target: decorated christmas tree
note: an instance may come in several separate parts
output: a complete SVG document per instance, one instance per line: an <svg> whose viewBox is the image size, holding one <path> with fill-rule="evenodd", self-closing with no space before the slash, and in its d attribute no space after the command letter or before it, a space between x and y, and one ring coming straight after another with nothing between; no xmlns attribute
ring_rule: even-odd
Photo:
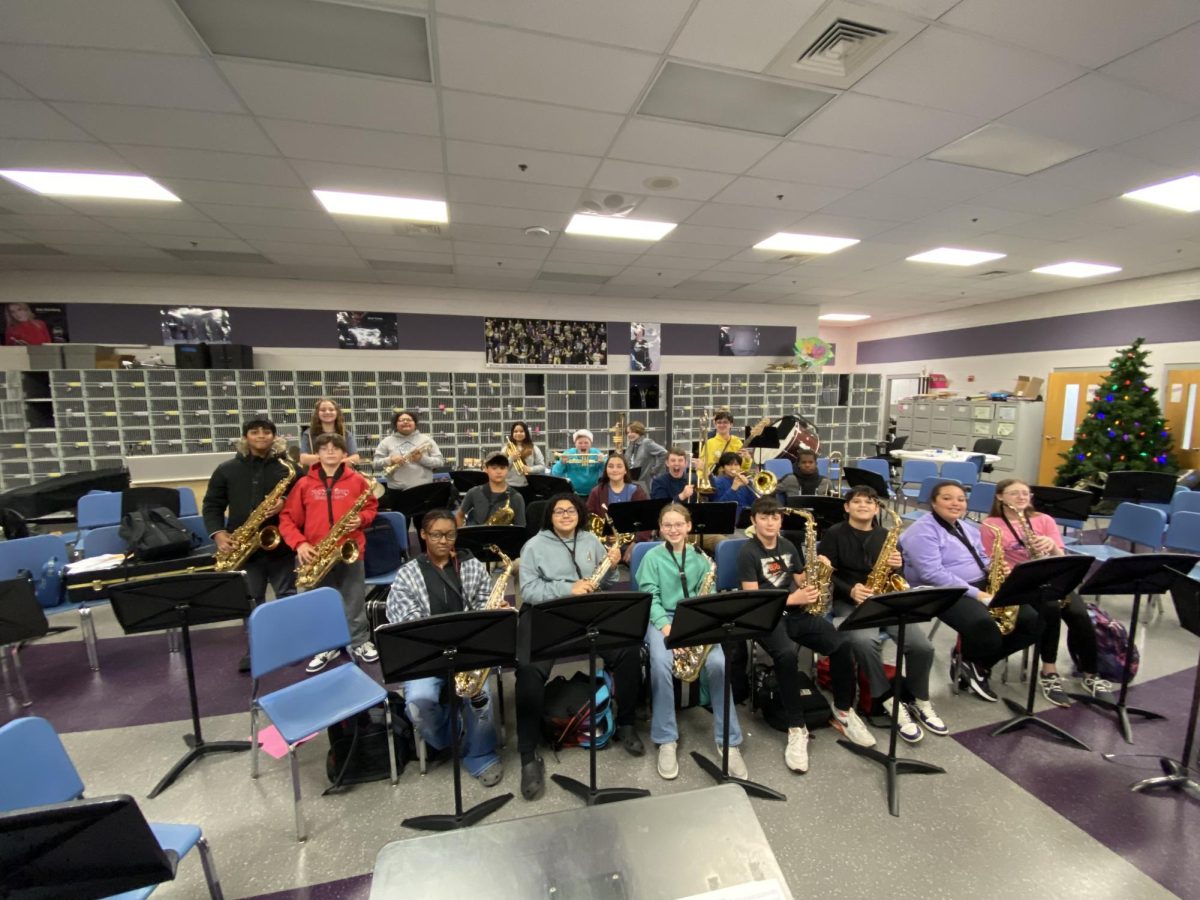
<svg viewBox="0 0 1200 900"><path fill-rule="evenodd" d="M1073 486L1081 481L1099 484L1108 472L1124 470L1170 472L1176 469L1169 427L1165 423L1155 390L1146 383L1148 351L1141 349L1145 339L1138 337L1130 347L1120 350L1110 365L1109 376L1096 392L1085 418L1076 431L1074 443L1070 451L1062 456L1065 461L1057 470L1056 484L1064 486Z"/></svg>

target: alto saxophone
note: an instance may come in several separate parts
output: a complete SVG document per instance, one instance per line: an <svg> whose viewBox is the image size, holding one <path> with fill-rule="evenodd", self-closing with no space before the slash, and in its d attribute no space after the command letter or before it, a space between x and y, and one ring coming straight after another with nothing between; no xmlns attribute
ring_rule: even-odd
<svg viewBox="0 0 1200 900"><path fill-rule="evenodd" d="M1041 558L1045 555L1035 548L1034 540L1036 536L1024 511L1010 505L1008 507L1017 517L1022 530L1022 538L1031 560ZM1059 600L1061 609L1067 609L1070 605L1071 599L1069 595Z"/></svg>
<svg viewBox="0 0 1200 900"><path fill-rule="evenodd" d="M587 579L593 589L598 589L601 583L613 564L606 554ZM606 551L614 547L620 547L632 542L636 536L631 533L617 533L609 544L600 541Z"/></svg>
<svg viewBox="0 0 1200 900"><path fill-rule="evenodd" d="M809 509L795 509L791 511L804 517L806 521L805 546L804 550L805 562L805 585L817 587L819 594L817 600L805 607L807 614L822 616L826 614L831 606L832 594L832 567L818 557L815 517Z"/></svg>
<svg viewBox="0 0 1200 900"><path fill-rule="evenodd" d="M995 533L991 550L991 557L987 574L987 592L993 595L1000 589L1006 577L1004 569L1003 536L999 528L983 523ZM1008 606L988 609L1002 635L1009 635L1015 628L1019 612L1019 606Z"/></svg>
<svg viewBox="0 0 1200 900"><path fill-rule="evenodd" d="M512 524L515 517L515 512L512 508L510 499L507 495L504 504L493 511L485 522L486 526L506 526Z"/></svg>
<svg viewBox="0 0 1200 900"><path fill-rule="evenodd" d="M270 516L267 511L284 497L298 474L297 468L283 455L276 459L287 469L287 475L278 482L251 513L247 520L230 534L231 546L225 552L219 551L215 554L214 570L220 572L240 570L248 559L259 549L269 551L277 548L282 539L279 530L276 526L261 527Z"/></svg>
<svg viewBox="0 0 1200 900"><path fill-rule="evenodd" d="M493 544L486 547L500 559L503 569L493 586L483 608L487 610L510 608L505 598L508 583L515 567L514 561L504 553L500 548ZM461 699L473 700L482 693L491 669L478 669L470 671L457 673L455 677L455 692Z"/></svg>
<svg viewBox="0 0 1200 900"><path fill-rule="evenodd" d="M373 497L373 488L368 486L360 495L351 508L333 525L328 534L315 545L313 557L307 565L301 564L296 570L296 585L299 590L307 590L314 587L322 581L337 562L352 564L359 559L360 553L357 542L347 539L353 530L348 524L349 520L357 516L365 505Z"/></svg>
<svg viewBox="0 0 1200 900"><path fill-rule="evenodd" d="M884 543L872 569L863 583L872 594L909 590L909 585L901 575L893 572L887 560L897 549L902 520L891 508L883 507L893 518L893 526L889 530Z"/></svg>
<svg viewBox="0 0 1200 900"><path fill-rule="evenodd" d="M402 465L406 465L414 461L414 457L418 454L423 453L432 447L432 442L427 440L404 454L400 462L387 465L383 470L384 477L390 477L394 471Z"/></svg>
<svg viewBox="0 0 1200 900"><path fill-rule="evenodd" d="M673 676L681 681L689 683L697 680L714 645L709 644L676 649L673 653ZM709 571L703 576L694 596L700 596L712 593L716 581L717 573L717 563L697 548L696 552L709 561Z"/></svg>

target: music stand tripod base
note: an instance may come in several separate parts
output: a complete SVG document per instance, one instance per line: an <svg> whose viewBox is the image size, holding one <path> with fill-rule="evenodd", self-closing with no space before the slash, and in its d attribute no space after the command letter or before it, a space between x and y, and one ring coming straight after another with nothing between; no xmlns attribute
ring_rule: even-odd
<svg viewBox="0 0 1200 900"><path fill-rule="evenodd" d="M1168 788L1185 793L1194 799L1200 800L1200 783L1192 775L1192 770L1184 764L1176 760L1168 758L1161 758L1160 763L1165 775L1144 779L1131 785L1130 790L1134 792L1141 792L1161 788Z"/></svg>

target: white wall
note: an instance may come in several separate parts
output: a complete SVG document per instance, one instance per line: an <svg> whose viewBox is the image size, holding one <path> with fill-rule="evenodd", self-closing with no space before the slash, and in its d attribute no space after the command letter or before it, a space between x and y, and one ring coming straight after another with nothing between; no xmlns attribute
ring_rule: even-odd
<svg viewBox="0 0 1200 900"><path fill-rule="evenodd" d="M728 324L782 325L794 327L798 337L816 334L818 307L741 303L737 304L538 293L534 294L400 285L315 282L277 279L107 273L4 272L0 274L0 302L40 303L99 302L175 306L184 305L294 309L348 309L395 312L621 321L648 321L723 325ZM300 348L258 348L254 335L234 335L237 341L255 346L255 364L261 368L362 369L394 368L475 371L483 369L483 350L461 353L405 351L399 364L395 352ZM661 371L693 373L759 371L771 362L786 361L789 357L664 356ZM610 372L629 371L623 355L610 358ZM170 348L136 348L138 356L160 351L171 362ZM5 367L24 368L25 361Z"/></svg>

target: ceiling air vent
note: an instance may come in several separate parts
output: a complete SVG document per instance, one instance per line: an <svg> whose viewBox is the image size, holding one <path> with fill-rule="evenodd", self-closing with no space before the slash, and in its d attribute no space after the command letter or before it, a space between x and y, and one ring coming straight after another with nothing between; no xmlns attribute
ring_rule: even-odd
<svg viewBox="0 0 1200 900"><path fill-rule="evenodd" d="M792 65L799 70L809 70L815 73L837 77L844 77L858 67L889 35L888 30L843 19L837 19L805 50Z"/></svg>
<svg viewBox="0 0 1200 900"><path fill-rule="evenodd" d="M815 254L788 253L778 257L776 261L789 263L793 265L800 265L808 262L815 258Z"/></svg>
<svg viewBox="0 0 1200 900"><path fill-rule="evenodd" d="M1000 277L1013 274L1013 272L1005 270L992 270L980 273L976 277L979 279L988 279Z"/></svg>
<svg viewBox="0 0 1200 900"><path fill-rule="evenodd" d="M610 276L585 273L554 271L542 271L535 277L539 281L601 285L609 282Z"/></svg>
<svg viewBox="0 0 1200 900"><path fill-rule="evenodd" d="M399 236L424 237L440 237L443 233L443 225L432 223L399 223L392 226L394 233Z"/></svg>

